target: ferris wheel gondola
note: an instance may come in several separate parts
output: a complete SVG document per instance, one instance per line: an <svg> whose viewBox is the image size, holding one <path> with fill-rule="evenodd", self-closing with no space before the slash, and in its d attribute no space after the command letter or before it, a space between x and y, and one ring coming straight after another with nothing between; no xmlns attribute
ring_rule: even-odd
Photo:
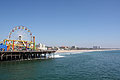
<svg viewBox="0 0 120 80"><path fill-rule="evenodd" d="M9 40L19 40L19 36L21 36L22 40L31 41L32 41L32 33L27 27L21 26L17 26L15 27L10 31L9 35L8 39L9 37Z"/></svg>

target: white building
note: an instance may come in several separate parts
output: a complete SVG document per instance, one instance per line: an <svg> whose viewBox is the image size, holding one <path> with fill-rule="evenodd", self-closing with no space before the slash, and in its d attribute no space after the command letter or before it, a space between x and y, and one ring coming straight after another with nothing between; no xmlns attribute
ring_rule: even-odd
<svg viewBox="0 0 120 80"><path fill-rule="evenodd" d="M46 46L44 44L38 43L40 44L36 45L36 48L39 50L47 50Z"/></svg>

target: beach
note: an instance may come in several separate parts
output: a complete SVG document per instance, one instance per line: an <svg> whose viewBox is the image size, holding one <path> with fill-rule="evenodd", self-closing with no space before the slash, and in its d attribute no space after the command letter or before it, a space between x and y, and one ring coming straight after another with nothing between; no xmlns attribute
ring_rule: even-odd
<svg viewBox="0 0 120 80"><path fill-rule="evenodd" d="M97 49L95 50L57 50L56 53L62 53L75 52L87 52L100 51L107 51L116 50L120 50L120 49Z"/></svg>

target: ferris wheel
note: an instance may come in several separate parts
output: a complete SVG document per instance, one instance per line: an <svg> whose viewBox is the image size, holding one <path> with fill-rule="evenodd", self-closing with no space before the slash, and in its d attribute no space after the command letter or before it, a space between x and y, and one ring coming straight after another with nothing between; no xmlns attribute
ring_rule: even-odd
<svg viewBox="0 0 120 80"><path fill-rule="evenodd" d="M21 40L28 41L32 41L32 33L27 27L21 26L17 26L15 27L10 31L8 39L9 38L11 40Z"/></svg>

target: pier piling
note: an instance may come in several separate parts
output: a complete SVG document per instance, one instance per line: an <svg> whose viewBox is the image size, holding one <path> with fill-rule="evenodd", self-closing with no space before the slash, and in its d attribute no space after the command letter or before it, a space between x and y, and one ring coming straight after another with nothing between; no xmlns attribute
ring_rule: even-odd
<svg viewBox="0 0 120 80"><path fill-rule="evenodd" d="M1 51L0 54L0 61L9 61L16 60L14 61L18 60L16 61L21 60L26 60L39 59L46 59L53 58L51 57L55 55L53 54L57 51L29 51L31 52L25 51L18 52L12 51L14 52L7 51L3 51L5 52Z"/></svg>

